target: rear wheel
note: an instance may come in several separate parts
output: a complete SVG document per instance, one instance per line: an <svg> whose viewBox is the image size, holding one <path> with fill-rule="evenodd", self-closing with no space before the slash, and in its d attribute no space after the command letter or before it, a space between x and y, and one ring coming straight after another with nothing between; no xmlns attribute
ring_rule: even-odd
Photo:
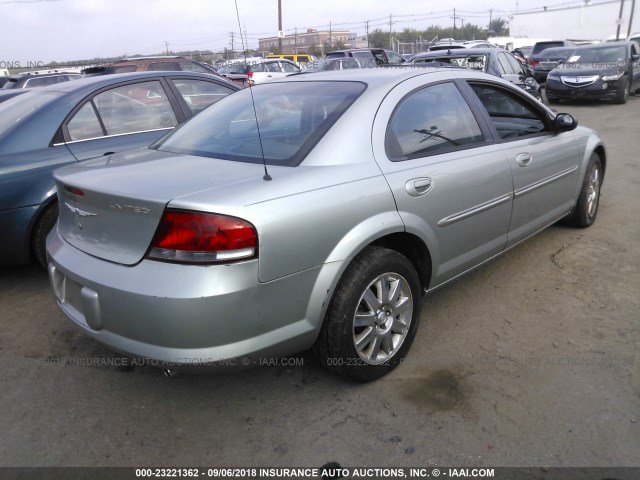
<svg viewBox="0 0 640 480"><path fill-rule="evenodd" d="M573 226L580 228L585 228L590 226L595 222L599 204L600 192L603 175L601 160L597 153L593 153L586 171L576 206L573 212L568 218L568 223Z"/></svg>
<svg viewBox="0 0 640 480"><path fill-rule="evenodd" d="M409 349L417 331L422 303L422 291L416 270L406 257L394 251L377 247L369 247L354 259L340 281L328 310L318 339L314 347L315 354L325 366L350 379L363 382L375 380L387 374L401 363Z"/></svg>
<svg viewBox="0 0 640 480"><path fill-rule="evenodd" d="M45 209L38 219L35 225L32 237L32 245L34 256L38 262L43 268L47 268L46 249L46 238L48 234L54 226L57 220L58 214L58 206L57 201L45 208Z"/></svg>

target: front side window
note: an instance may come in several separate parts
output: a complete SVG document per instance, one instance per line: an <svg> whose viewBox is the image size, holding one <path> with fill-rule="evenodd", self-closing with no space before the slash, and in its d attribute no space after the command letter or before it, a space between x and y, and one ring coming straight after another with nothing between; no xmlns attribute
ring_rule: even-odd
<svg viewBox="0 0 640 480"><path fill-rule="evenodd" d="M393 114L388 128L385 142L387 154L394 161L417 158L466 147L484 142L484 137L472 112L458 88L452 83L443 83L421 89L410 94L400 102Z"/></svg>
<svg viewBox="0 0 640 480"><path fill-rule="evenodd" d="M483 84L470 84L471 87L481 101L488 113L494 126L502 139L513 139L541 133L545 131L545 123L541 114L525 101L497 87Z"/></svg>
<svg viewBox="0 0 640 480"><path fill-rule="evenodd" d="M101 93L94 97L94 104L106 129L107 135L113 135L175 127L178 122L165 92L159 81L151 81L122 86Z"/></svg>
<svg viewBox="0 0 640 480"><path fill-rule="evenodd" d="M211 106L151 147L163 151L253 163L266 163L274 165L297 166L328 130L365 89L365 85L359 82L308 81L304 82L264 84L252 90L253 100L249 89L240 91Z"/></svg>
<svg viewBox="0 0 640 480"><path fill-rule="evenodd" d="M201 80L187 79L173 79L172 81L187 104L192 113L197 113L235 91L230 88L216 83Z"/></svg>

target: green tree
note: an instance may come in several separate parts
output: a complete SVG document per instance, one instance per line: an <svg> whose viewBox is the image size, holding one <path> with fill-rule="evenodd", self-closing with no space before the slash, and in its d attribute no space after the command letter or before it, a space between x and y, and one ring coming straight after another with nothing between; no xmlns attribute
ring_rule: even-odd
<svg viewBox="0 0 640 480"><path fill-rule="evenodd" d="M489 32L496 36L508 36L508 29L506 20L498 17L490 21L488 28Z"/></svg>

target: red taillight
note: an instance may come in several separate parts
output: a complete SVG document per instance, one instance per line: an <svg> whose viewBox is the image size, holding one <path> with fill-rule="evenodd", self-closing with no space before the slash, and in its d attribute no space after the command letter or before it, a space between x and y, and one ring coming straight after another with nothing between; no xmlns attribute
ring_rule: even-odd
<svg viewBox="0 0 640 480"><path fill-rule="evenodd" d="M247 77L251 79L252 79L253 75L253 71L249 70L247 73Z"/></svg>
<svg viewBox="0 0 640 480"><path fill-rule="evenodd" d="M81 189L68 185L64 185L64 187L63 187L65 191L72 194L76 196L83 196L86 194Z"/></svg>
<svg viewBox="0 0 640 480"><path fill-rule="evenodd" d="M164 214L147 255L150 259L181 263L227 263L256 258L258 242L256 229L252 224L239 218L211 213L167 210Z"/></svg>
<svg viewBox="0 0 640 480"><path fill-rule="evenodd" d="M529 59L529 65L530 67L534 67L534 66L539 64L540 63L539 60L537 60Z"/></svg>

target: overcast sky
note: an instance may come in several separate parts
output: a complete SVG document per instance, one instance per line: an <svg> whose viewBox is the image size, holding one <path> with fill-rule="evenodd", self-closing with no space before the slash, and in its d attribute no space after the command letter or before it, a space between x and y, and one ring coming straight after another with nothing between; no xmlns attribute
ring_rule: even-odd
<svg viewBox="0 0 640 480"><path fill-rule="evenodd" d="M208 49L217 51L230 47L230 32L235 32L236 49L239 49L239 29L234 0L0 0L0 68L3 62L40 62L63 61L135 54L155 54L163 52L167 41L170 50ZM393 13L394 29L415 28L422 29L431 25L452 26L453 7L457 10L457 16L465 22L486 26L489 20L489 10L493 8L493 16L507 18L509 11L539 9L543 6L576 5L581 0L455 0L451 2L428 0L405 0L398 2L378 0L282 0L283 28L287 33L313 28L327 29L331 21L334 29L343 29L365 33L364 21L369 20L370 28L389 28L389 14ZM255 48L259 37L275 35L277 31L277 0L237 0L242 29L246 31L249 48Z"/></svg>

